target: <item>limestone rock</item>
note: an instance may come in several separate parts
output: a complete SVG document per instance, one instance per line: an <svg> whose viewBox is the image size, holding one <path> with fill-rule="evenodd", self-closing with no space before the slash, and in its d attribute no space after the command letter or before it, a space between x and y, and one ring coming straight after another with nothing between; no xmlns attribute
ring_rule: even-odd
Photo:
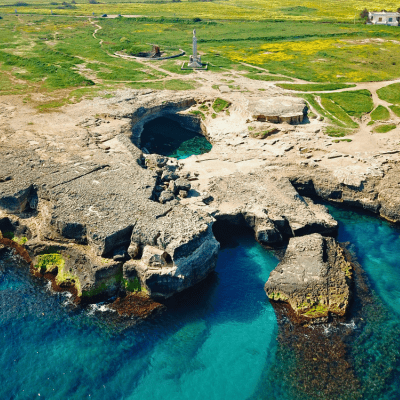
<svg viewBox="0 0 400 400"><path fill-rule="evenodd" d="M176 206L163 216L157 217L156 216L138 220L133 229L132 236L132 241L144 247L143 256L138 264L137 271L138 275L152 297L169 297L175 293L192 286L206 277L215 267L219 249L219 245L214 236L212 230L213 219L207 213L193 212L182 206Z"/></svg>
<svg viewBox="0 0 400 400"><path fill-rule="evenodd" d="M179 197L184 198L186 198L188 196L188 192L184 190L180 190L178 194L179 194Z"/></svg>
<svg viewBox="0 0 400 400"><path fill-rule="evenodd" d="M191 189L191 185L189 181L183 178L178 178L175 182L176 190L179 191L183 190L184 191L188 191Z"/></svg>
<svg viewBox="0 0 400 400"><path fill-rule="evenodd" d="M168 190L170 191L174 194L178 193L177 192L177 188L175 183L176 182L171 180L168 185Z"/></svg>
<svg viewBox="0 0 400 400"><path fill-rule="evenodd" d="M292 124L297 124L302 122L307 108L306 102L302 99L293 97L272 97L268 98L263 98L251 101L248 107L248 112L250 112L254 120L263 121L268 121L278 123L286 122Z"/></svg>
<svg viewBox="0 0 400 400"><path fill-rule="evenodd" d="M124 247L120 247L115 250L113 254L113 260L116 261L123 261L127 259L127 252L125 248Z"/></svg>
<svg viewBox="0 0 400 400"><path fill-rule="evenodd" d="M171 201L175 199L174 193L173 192L169 190L166 190L162 192L161 193L159 198L159 202L163 204Z"/></svg>
<svg viewBox="0 0 400 400"><path fill-rule="evenodd" d="M143 250L143 254L141 260L144 264L148 265L149 268L156 268L154 269L161 268L167 266L168 262L167 258L169 257L167 253L163 250L160 249L156 247L147 245L148 246L145 246Z"/></svg>
<svg viewBox="0 0 400 400"><path fill-rule="evenodd" d="M314 204L311 199L300 196L288 179L284 178L277 179L261 171L251 175L235 174L213 180L209 188L210 195L213 199L212 205L215 210L212 215L217 219L224 220L237 225L243 223L255 231L257 240L268 245L273 245L281 242L285 238L313 233L334 234L337 230L338 224L330 215L324 206Z"/></svg>
<svg viewBox="0 0 400 400"><path fill-rule="evenodd" d="M156 168L161 168L165 166L166 165L168 161L168 157L163 156L156 154L151 154L146 156L146 165L151 168L151 167Z"/></svg>
<svg viewBox="0 0 400 400"><path fill-rule="evenodd" d="M123 266L123 278L127 280L132 281L136 278L137 278L137 270L136 272L137 265L137 261L135 260L130 260L126 262L125 262Z"/></svg>
<svg viewBox="0 0 400 400"><path fill-rule="evenodd" d="M137 257L139 253L139 247L137 243L133 242L131 242L127 250L128 254L132 259Z"/></svg>
<svg viewBox="0 0 400 400"><path fill-rule="evenodd" d="M343 251L333 238L323 237L319 233L290 239L289 244L283 259L271 273L264 289L271 300L287 302L299 318L308 321L314 320L327 321L330 315L344 316L348 307L351 293L350 286L352 278L352 268L350 263L346 261Z"/></svg>

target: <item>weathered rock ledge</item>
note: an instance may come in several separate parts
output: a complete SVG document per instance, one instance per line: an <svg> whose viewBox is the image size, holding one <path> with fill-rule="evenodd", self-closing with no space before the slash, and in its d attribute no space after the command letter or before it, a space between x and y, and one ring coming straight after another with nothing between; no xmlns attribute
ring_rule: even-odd
<svg viewBox="0 0 400 400"><path fill-rule="evenodd" d="M120 296L120 303L132 308L125 295L132 293L149 299L166 298L199 282L215 267L219 246L211 230L214 220L225 221L254 229L256 240L268 246L281 246L291 239L286 258L291 258L292 243L313 238L309 248L310 263L322 281L330 276L330 264L340 263L340 250L332 239L312 234L335 235L337 224L324 207L311 201L314 196L367 209L395 222L400 222L400 180L398 151L394 139L371 151L348 150L357 141L335 144L321 132L322 121L314 120L307 124L293 125L301 121L306 110L304 101L255 93L231 93L229 112L220 112L214 119L210 94L196 92L178 93L128 90L117 92L109 99L96 99L69 106L54 114L38 114L21 103L17 108L1 103L0 111L0 231L24 246L37 273L51 277L60 289L71 290L83 301L96 301L103 296ZM209 153L178 161L155 155L141 154L140 135L145 122L162 115L178 118L186 124L201 125L214 147ZM328 306L327 316L312 312L312 305L300 308L302 318L325 318L334 311L334 302L327 290L315 283L312 287L314 307L321 304ZM297 292L278 291L294 297L293 307L306 303L309 287L299 283ZM194 118L202 105L205 113L203 122ZM337 314L341 316L344 307L337 305ZM25 113L22 119L17 117L22 107ZM254 131L266 133L262 135L251 135ZM271 111L270 104L278 107ZM342 151L331 150L335 146Z"/></svg>
<svg viewBox="0 0 400 400"><path fill-rule="evenodd" d="M274 302L279 301L288 303L293 310L298 320L302 322L327 322L331 316L343 317L346 313L349 304L351 293L350 287L352 280L352 265L345 259L343 249L331 237L324 237L319 234L313 234L291 239L283 259L271 273L265 286L265 290L269 298Z"/></svg>
<svg viewBox="0 0 400 400"><path fill-rule="evenodd" d="M50 279L54 278L55 286L69 290L80 299L94 301L105 296L114 296L130 292L140 292L152 298L166 298L197 283L206 277L215 266L219 245L212 232L213 218L207 213L191 210L179 204L178 199L163 205L157 193L157 185L162 177L170 172L167 165L158 172L145 166L141 151L131 143L126 136L118 135L111 144L120 153L113 162L100 164L75 157L65 163L44 160L32 152L20 151L0 152L2 171L0 182L0 232L22 244L29 252L35 272ZM181 189L188 183L176 175L177 187ZM167 185L173 180L170 176L163 178Z"/></svg>

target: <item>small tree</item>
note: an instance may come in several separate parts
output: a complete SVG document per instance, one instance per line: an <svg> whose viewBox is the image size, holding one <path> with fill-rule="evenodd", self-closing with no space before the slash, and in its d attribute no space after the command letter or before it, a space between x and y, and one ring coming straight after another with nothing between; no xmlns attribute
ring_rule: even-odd
<svg viewBox="0 0 400 400"><path fill-rule="evenodd" d="M368 18L369 14L369 12L365 7L364 9L360 14L360 18L362 18L363 19Z"/></svg>

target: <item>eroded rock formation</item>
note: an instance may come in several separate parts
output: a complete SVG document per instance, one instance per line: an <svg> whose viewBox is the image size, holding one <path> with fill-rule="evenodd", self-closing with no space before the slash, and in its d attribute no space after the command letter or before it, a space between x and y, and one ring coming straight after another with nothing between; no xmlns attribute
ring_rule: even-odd
<svg viewBox="0 0 400 400"><path fill-rule="evenodd" d="M240 173L214 179L209 188L209 205L208 210L216 219L225 220L234 224L244 224L253 229L257 240L266 245L275 245L290 237L303 235L316 232L327 234L334 234L337 230L337 222L333 219L324 206L317 205L310 199L300 196L288 179L284 177L278 178L260 171L249 175Z"/></svg>
<svg viewBox="0 0 400 400"><path fill-rule="evenodd" d="M273 97L254 100L249 103L248 111L250 112L254 120L261 121L267 121L277 123L281 123L285 122L291 124L298 124L302 122L304 117L306 114L307 107L306 103L303 99L285 96L286 97Z"/></svg>
<svg viewBox="0 0 400 400"><path fill-rule="evenodd" d="M344 316L348 307L351 293L350 288L352 277L352 265L345 259L343 251L332 237L324 237L319 234L313 234L290 239L289 244L283 259L271 273L264 289L271 300L287 302L300 320L309 321L313 320L328 321L329 315Z"/></svg>
<svg viewBox="0 0 400 400"><path fill-rule="evenodd" d="M59 253L62 259L41 264L42 273L55 272L58 284L66 286L74 285L78 296L89 297L103 293L111 294L119 292L122 282L127 289L135 279L139 279L138 286L153 297L168 297L199 282L215 267L219 246L212 233L213 218L207 214L190 210L177 204L162 204L155 193L160 174L150 168L145 168L141 152L124 136L118 135L113 144L124 151L123 163L118 165L87 162L76 158L65 164L42 160L34 154L16 151L0 154L4 167L2 171L4 176L0 184L0 208L6 213L24 217L31 228L33 237L27 244L36 265L40 264L41 255ZM177 175L176 191L190 188L187 181ZM122 265L131 257L140 259L130 265L131 274Z"/></svg>
<svg viewBox="0 0 400 400"><path fill-rule="evenodd" d="M52 275L60 288L74 288L77 295L90 301L102 295L118 295L128 292L139 293L145 297L168 297L199 282L215 267L219 246L211 230L215 219L253 228L257 241L269 246L279 246L291 239L281 270L286 272L279 275L282 279L302 268L312 287L298 275L298 285L282 280L273 284L285 286L285 296L302 318L325 318L331 313L344 314L348 281L339 270L343 265L339 249L333 240L319 235L333 235L337 230L337 224L324 207L314 203L310 198L316 196L329 200L365 208L395 222L400 222L400 208L398 150L387 147L362 155L346 154L343 142L341 152L331 150L332 140L320 133L321 121L313 120L310 124L288 125L300 122L305 111L304 100L268 96L258 93L231 93L229 112L223 111L214 118L212 108L213 100L208 93L178 93L128 90L117 92L109 99L98 99L67 107L51 116L25 110L37 126L36 130L15 118L17 112L7 105L0 109L4 133L0 132L0 230L26 247L38 272ZM143 154L139 147L143 125L152 118L172 113L184 114L184 123L205 126L213 148L209 153L178 161L154 154ZM297 243L303 243L301 268L295 266ZM317 282L338 282L337 292L327 290ZM267 135L252 137L250 128L269 131ZM270 130L269 123L250 120L268 121L278 115L276 129ZM198 117L199 106L204 114L204 123ZM335 301L335 294L342 296L343 302ZM271 109L271 103L280 109Z"/></svg>

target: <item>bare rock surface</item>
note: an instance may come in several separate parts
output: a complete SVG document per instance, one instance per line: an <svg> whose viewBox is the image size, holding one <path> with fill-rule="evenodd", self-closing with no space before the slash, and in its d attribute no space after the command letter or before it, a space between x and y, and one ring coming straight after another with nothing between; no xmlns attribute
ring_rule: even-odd
<svg viewBox="0 0 400 400"><path fill-rule="evenodd" d="M314 204L312 200L300 196L288 179L284 177L278 179L274 176L260 172L247 175L238 173L224 177L216 178L210 183L208 197L212 199L209 203L209 210L216 219L223 220L236 224L245 224L254 230L257 239L262 243L269 245L279 244L286 238L317 232L327 234L334 234L337 229L337 222L330 216L325 207Z"/></svg>
<svg viewBox="0 0 400 400"><path fill-rule="evenodd" d="M327 321L330 315L344 316L348 307L351 293L350 286L352 275L352 268L350 263L345 259L343 251L333 238L323 237L319 233L290 239L284 258L272 272L265 286L265 290L270 300L287 302L298 317L308 322L312 320Z"/></svg>
<svg viewBox="0 0 400 400"><path fill-rule="evenodd" d="M141 290L151 296L167 297L200 281L215 267L219 245L213 236L212 225L216 219L251 227L260 242L272 246L320 234L329 235L336 231L337 224L323 207L309 199L316 197L369 210L393 222L400 222L400 174L398 142L398 128L386 134L365 136L362 131L354 133L351 142L335 142L321 132L327 123L316 119L301 123L305 110L305 101L287 96L285 90L274 87L273 83L256 81L248 92L232 91L225 95L230 107L213 117L212 103L221 92L203 89L181 93L169 91L137 90L119 90L97 98L66 106L56 112L40 114L17 96L2 96L0 102L0 231L13 231L20 240L22 236L36 264L40 253L54 247L59 249L65 262L64 284L76 283L81 294L96 295L107 289L115 294L122 290ZM214 146L210 152L177 161L160 155L148 154L139 145L144 123L154 118L166 115L185 124L193 130L197 125ZM331 239L312 240L322 242L329 260L339 259L339 250ZM318 244L303 251L319 257ZM317 269L324 270L326 261L311 262ZM203 105L204 119L194 117ZM258 91L259 85L267 86L262 94Z"/></svg>
<svg viewBox="0 0 400 400"><path fill-rule="evenodd" d="M253 119L261 121L268 121L276 123L280 123L284 122L296 124L301 123L306 112L306 102L302 99L294 97L285 97L282 96L278 97L262 98L260 99L249 101L248 111L252 114Z"/></svg>

